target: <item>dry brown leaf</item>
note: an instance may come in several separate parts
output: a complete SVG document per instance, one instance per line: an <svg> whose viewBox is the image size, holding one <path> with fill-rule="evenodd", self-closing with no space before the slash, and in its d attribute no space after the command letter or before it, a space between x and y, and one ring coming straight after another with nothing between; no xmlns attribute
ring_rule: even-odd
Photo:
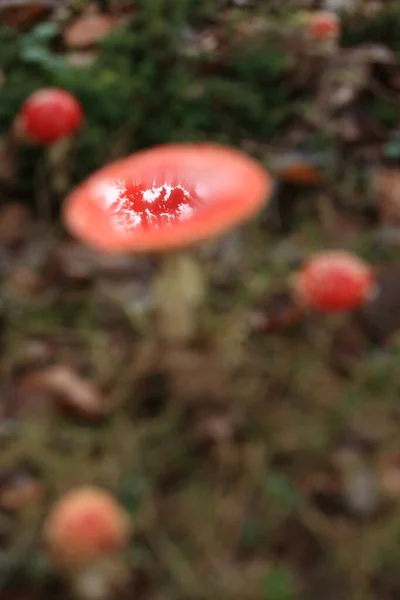
<svg viewBox="0 0 400 600"><path fill-rule="evenodd" d="M3 486L0 490L0 507L2 510L13 511L19 511L39 503L42 499L44 494L43 486L41 482L28 476L24 476L20 477L17 477Z"/></svg>
<svg viewBox="0 0 400 600"><path fill-rule="evenodd" d="M69 48L87 48L94 45L106 37L115 27L119 22L109 15L97 13L90 8L68 27L64 30L63 38L65 45Z"/></svg>
<svg viewBox="0 0 400 600"><path fill-rule="evenodd" d="M73 51L66 53L65 57L69 65L75 68L80 68L84 69L89 67L94 64L97 58L96 52L91 50L76 50L78 51Z"/></svg>
<svg viewBox="0 0 400 600"><path fill-rule="evenodd" d="M17 294L23 296L31 296L39 293L43 289L44 285L43 279L39 273L30 267L22 264L20 265L16 265L10 272L7 277L6 283L11 295Z"/></svg>
<svg viewBox="0 0 400 600"><path fill-rule="evenodd" d="M56 7L54 0L42 0L30 2L23 0L5 0L0 3L0 21L5 23L7 25L22 30L28 29L43 19L50 11Z"/></svg>
<svg viewBox="0 0 400 600"><path fill-rule="evenodd" d="M28 208L19 202L11 202L0 209L0 246L13 247L23 242L28 235L32 222L32 217Z"/></svg>
<svg viewBox="0 0 400 600"><path fill-rule="evenodd" d="M92 382L84 379L68 367L64 365L56 365L29 373L20 380L18 388L24 391L29 390L35 391L40 390L47 391L56 396L64 407L71 409L79 414L91 418L100 418L108 414L111 406L102 395Z"/></svg>

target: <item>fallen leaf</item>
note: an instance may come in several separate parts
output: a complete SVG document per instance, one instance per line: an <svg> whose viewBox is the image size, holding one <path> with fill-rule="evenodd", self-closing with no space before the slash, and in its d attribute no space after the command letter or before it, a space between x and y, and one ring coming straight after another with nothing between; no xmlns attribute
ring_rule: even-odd
<svg viewBox="0 0 400 600"><path fill-rule="evenodd" d="M30 296L37 294L43 289L44 282L40 274L29 266L24 265L15 265L9 273L6 282L11 295Z"/></svg>
<svg viewBox="0 0 400 600"><path fill-rule="evenodd" d="M28 208L24 205L18 202L10 202L0 209L0 246L11 247L17 246L24 241L27 236L32 225L32 216Z"/></svg>
<svg viewBox="0 0 400 600"><path fill-rule="evenodd" d="M71 409L81 415L91 418L100 418L107 415L111 407L93 383L84 379L68 367L63 365L57 365L32 372L24 376L19 382L19 389L24 391L29 390L35 391L40 390L47 391L56 396L64 407Z"/></svg>
<svg viewBox="0 0 400 600"><path fill-rule="evenodd" d="M64 31L63 38L65 45L69 48L79 48L79 49L91 47L106 37L115 27L119 22L109 15L95 12L93 8L89 5L86 11L68 27Z"/></svg>
<svg viewBox="0 0 400 600"><path fill-rule="evenodd" d="M31 27L42 20L49 12L57 6L56 2L53 0L30 1L24 0L3 0L0 4L0 14L1 22L11 27L21 30L29 29Z"/></svg>
<svg viewBox="0 0 400 600"><path fill-rule="evenodd" d="M32 477L28 474L18 473L2 486L0 488L0 509L15 512L22 510L38 503L42 500L44 493L43 485L40 481Z"/></svg>
<svg viewBox="0 0 400 600"><path fill-rule="evenodd" d="M280 179L288 183L300 185L318 185L321 181L321 173L310 163L300 161L291 165L290 165L279 173Z"/></svg>
<svg viewBox="0 0 400 600"><path fill-rule="evenodd" d="M274 150L268 158L269 165L271 169L277 176L280 180L290 184L312 186L320 184L323 179L322 169L327 162L328 158L324 153L317 153L313 154L296 151L285 151L280 153Z"/></svg>
<svg viewBox="0 0 400 600"><path fill-rule="evenodd" d="M66 54L66 60L69 65L75 68L83 68L81 69L87 68L94 64L97 59L97 56L95 52L86 50L82 51L72 51Z"/></svg>

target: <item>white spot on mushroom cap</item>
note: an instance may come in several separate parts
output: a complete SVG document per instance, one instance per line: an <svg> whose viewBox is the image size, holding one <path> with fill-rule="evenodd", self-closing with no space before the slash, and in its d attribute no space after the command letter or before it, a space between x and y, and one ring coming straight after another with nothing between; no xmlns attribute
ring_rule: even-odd
<svg viewBox="0 0 400 600"><path fill-rule="evenodd" d="M120 204L124 202L123 196L126 192L126 188L123 182L116 181L109 183L103 183L98 186L95 191L95 198L101 208L105 210L109 210L113 208L119 208Z"/></svg>
<svg viewBox="0 0 400 600"><path fill-rule="evenodd" d="M181 203L178 208L181 221L182 220L184 220L188 218L192 215L194 211L192 207L188 204L184 203Z"/></svg>
<svg viewBox="0 0 400 600"><path fill-rule="evenodd" d="M169 225L176 221L184 221L190 218L195 211L192 203L198 203L197 192L198 184L193 195L182 183L171 184L167 182L157 186L155 180L151 186L143 190L140 182L132 181L132 192L127 186L125 182L116 180L111 182L103 182L95 188L95 200L102 209L110 213L112 225L119 231L127 233L145 223L156 228ZM180 189L185 200L177 205L168 206L172 193ZM157 211L149 207L157 201L160 202L163 209L160 213L160 203ZM148 204L148 208L143 208L142 203ZM137 197L137 211L135 207L135 197ZM204 189L200 184L201 190L204 194Z"/></svg>

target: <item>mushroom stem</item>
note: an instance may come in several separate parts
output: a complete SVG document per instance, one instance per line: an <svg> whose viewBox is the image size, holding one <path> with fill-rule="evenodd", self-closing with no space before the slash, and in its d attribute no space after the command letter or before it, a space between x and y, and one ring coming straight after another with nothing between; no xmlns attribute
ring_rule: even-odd
<svg viewBox="0 0 400 600"><path fill-rule="evenodd" d="M64 195L68 189L70 177L70 155L72 147L72 139L69 137L65 137L54 143L49 145L46 151L46 158L49 181L51 192L53 192L60 196Z"/></svg>
<svg viewBox="0 0 400 600"><path fill-rule="evenodd" d="M191 340L196 332L198 321L197 317L205 296L206 287L204 274L199 263L194 256L184 251L174 253L170 252L163 256L160 269L153 282L153 293L157 333L165 341L183 344Z"/></svg>

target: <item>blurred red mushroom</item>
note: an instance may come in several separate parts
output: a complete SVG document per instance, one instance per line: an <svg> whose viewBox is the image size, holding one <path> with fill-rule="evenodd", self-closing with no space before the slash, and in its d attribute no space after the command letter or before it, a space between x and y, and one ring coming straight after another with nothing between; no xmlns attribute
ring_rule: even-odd
<svg viewBox="0 0 400 600"><path fill-rule="evenodd" d="M79 128L83 120L83 109L78 100L68 91L58 88L43 88L34 92L26 98L15 120L9 138L46 146L45 159L45 169L49 190L62 196L68 188L69 182L68 162L67 157L71 147L72 136ZM47 222L50 218L50 205L38 205L38 212Z"/></svg>
<svg viewBox="0 0 400 600"><path fill-rule="evenodd" d="M304 60L305 56L309 62L309 67L317 68L319 60L314 64L311 58L329 56L337 49L341 33L341 22L339 16L334 12L327 10L299 10L295 16L295 21L299 27L298 31L299 37L296 43L301 56Z"/></svg>
<svg viewBox="0 0 400 600"><path fill-rule="evenodd" d="M210 143L200 144L169 144L142 151L102 168L71 193L64 206L64 223L70 232L88 245L106 252L150 252L164 255L163 266L155 282L155 303L159 324L159 333L169 338L187 339L193 334L196 313L203 298L204 288L201 270L184 249L223 233L249 218L260 209L268 197L271 187L270 177L259 163L239 150Z"/></svg>
<svg viewBox="0 0 400 600"><path fill-rule="evenodd" d="M83 119L83 111L81 106L77 99L71 94L63 89L53 88L43 88L32 93L24 102L18 116L18 124L19 132L28 140L35 143L44 144L50 144L70 135L76 131L80 125Z"/></svg>
<svg viewBox="0 0 400 600"><path fill-rule="evenodd" d="M316 41L321 42L328 40L338 40L340 33L340 19L334 12L321 10L312 12L309 16L307 25L308 27L308 33L311 38Z"/></svg>
<svg viewBox="0 0 400 600"><path fill-rule="evenodd" d="M294 275L292 283L294 295L300 305L308 308L325 312L338 312L354 309L370 298L376 288L375 279L373 271L364 261L348 252L339 250L316 253L309 259L300 271Z"/></svg>
<svg viewBox="0 0 400 600"><path fill-rule="evenodd" d="M98 561L119 551L125 546L129 532L129 522L126 514L111 494L104 490L89 486L71 490L56 503L45 521L44 532L44 538L48 554L56 568L72 572L94 564Z"/></svg>

